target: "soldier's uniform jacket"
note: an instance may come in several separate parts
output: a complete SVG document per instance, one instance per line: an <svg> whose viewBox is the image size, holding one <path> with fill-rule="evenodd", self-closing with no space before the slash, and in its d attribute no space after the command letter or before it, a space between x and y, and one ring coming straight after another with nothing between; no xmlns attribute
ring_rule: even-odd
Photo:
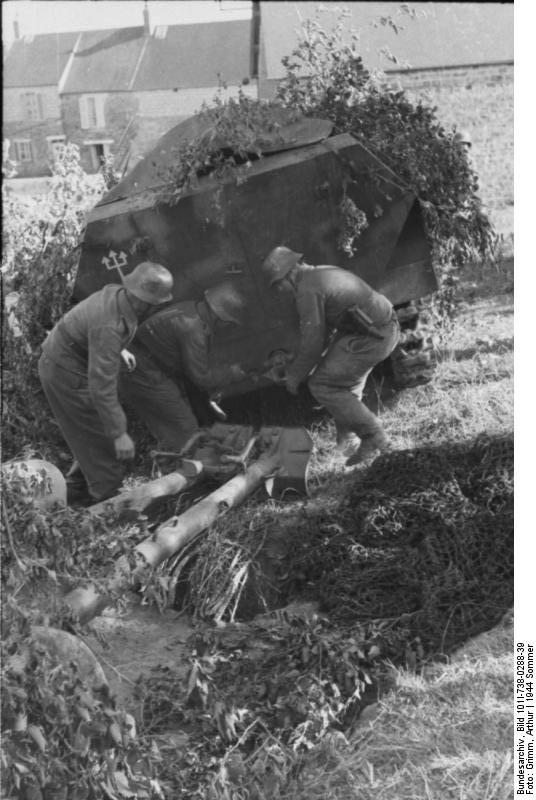
<svg viewBox="0 0 536 800"><path fill-rule="evenodd" d="M52 361L69 372L86 377L90 399L102 423L105 435L115 440L127 430L127 421L118 399L118 379L121 366L121 350L127 346L136 332L137 318L129 302L124 288L117 285L108 285L71 308L52 330L43 345L43 353Z"/></svg>
<svg viewBox="0 0 536 800"><path fill-rule="evenodd" d="M204 302L181 301L154 314L139 327L136 338L151 354L158 365L168 373L184 373L198 386L204 389L214 388L232 380L232 371L228 365L209 365L212 335L212 329L209 315Z"/></svg>
<svg viewBox="0 0 536 800"><path fill-rule="evenodd" d="M334 266L321 265L316 267L300 271L297 275L295 297L300 323L300 343L296 357L288 368L287 375L298 382L305 379L311 370L319 361L326 345L329 334L338 327L346 311L356 305L371 319L374 326L380 328L391 321L394 307L386 297L372 289L367 283L351 272Z"/></svg>

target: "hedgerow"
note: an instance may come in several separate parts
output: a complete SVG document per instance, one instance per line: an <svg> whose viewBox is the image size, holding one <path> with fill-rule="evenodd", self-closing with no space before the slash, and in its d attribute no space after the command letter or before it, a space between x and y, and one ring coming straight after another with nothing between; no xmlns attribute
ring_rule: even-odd
<svg viewBox="0 0 536 800"><path fill-rule="evenodd" d="M49 444L60 441L57 430L50 422L50 414L42 393L37 374L37 363L46 334L69 307L79 254L79 245L87 211L98 201L105 187L102 175L91 181L81 167L78 147L68 143L62 158L55 162L50 191L43 199L34 199L28 204L7 188L4 195L3 220L2 280L6 311L2 318L2 350L3 372L2 411L4 453L8 457L15 455L27 444L46 454Z"/></svg>

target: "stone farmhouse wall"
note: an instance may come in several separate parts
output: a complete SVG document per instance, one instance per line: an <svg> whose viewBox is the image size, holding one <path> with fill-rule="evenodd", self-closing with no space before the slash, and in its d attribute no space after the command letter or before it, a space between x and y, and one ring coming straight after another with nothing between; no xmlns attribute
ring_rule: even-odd
<svg viewBox="0 0 536 800"><path fill-rule="evenodd" d="M233 97L238 97L239 87L234 86L222 90L215 86L210 87L176 90L157 90L149 92L137 92L136 96L138 100L138 131L135 139L132 144L132 150L130 166L153 148L159 138L179 122L191 116L200 111L204 103L211 105L217 95L223 100ZM257 98L257 87L256 80L240 87L244 95L253 98Z"/></svg>
<svg viewBox="0 0 536 800"><path fill-rule="evenodd" d="M513 231L514 181L514 73L513 63L496 65L412 71L388 76L392 84L401 86L413 101L421 99L429 105L435 106L438 119L449 131L454 126L460 131L468 131L472 140L470 156L479 179L480 194L484 207L498 231L507 235Z"/></svg>

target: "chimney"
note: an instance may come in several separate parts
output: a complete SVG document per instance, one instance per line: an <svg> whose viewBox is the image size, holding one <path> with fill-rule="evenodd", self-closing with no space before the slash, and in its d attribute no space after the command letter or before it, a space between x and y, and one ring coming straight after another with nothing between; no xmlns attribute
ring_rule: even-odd
<svg viewBox="0 0 536 800"><path fill-rule="evenodd" d="M18 20L14 20L13 24L14 30L14 35L15 39L19 39L20 37L20 33L19 24Z"/></svg>
<svg viewBox="0 0 536 800"><path fill-rule="evenodd" d="M150 28L149 13L148 9L147 0L146 0L144 6L143 12L144 28L144 35L149 36L150 34Z"/></svg>
<svg viewBox="0 0 536 800"><path fill-rule="evenodd" d="M251 33L250 69L250 77L258 79L259 75L260 36L261 32L261 12L260 3L258 0L254 0L252 4Z"/></svg>

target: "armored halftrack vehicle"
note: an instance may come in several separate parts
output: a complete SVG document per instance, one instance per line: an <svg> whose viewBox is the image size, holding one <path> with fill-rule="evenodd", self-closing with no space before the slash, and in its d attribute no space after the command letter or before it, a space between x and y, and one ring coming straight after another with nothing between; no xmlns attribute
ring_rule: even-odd
<svg viewBox="0 0 536 800"><path fill-rule="evenodd" d="M303 254L310 264L334 264L354 272L387 296L412 328L416 318L411 303L438 289L417 198L388 167L350 134L332 135L332 123L321 119L288 117L258 138L258 149L263 155L250 161L246 180L238 182L231 176L222 182L209 173L199 177L196 187L183 193L175 203L162 198L166 175L179 147L202 136L215 136L210 116L204 113L178 124L101 200L88 217L72 299L78 301L108 283L118 282L139 263L150 258L165 265L174 275L174 300L202 298L204 290L230 278L249 301L245 327L233 327L228 339L217 341L213 357L218 363L239 361L246 369L257 370L275 353L295 353L298 336L298 320L293 304L267 287L260 266L273 246L285 245ZM347 203L365 213L367 224L357 240L355 254L349 255L341 246ZM426 373L426 359L399 348L398 361L407 366L418 365L418 373ZM260 386L248 380L222 389L224 395L245 393ZM397 371L405 383L404 368Z"/></svg>

